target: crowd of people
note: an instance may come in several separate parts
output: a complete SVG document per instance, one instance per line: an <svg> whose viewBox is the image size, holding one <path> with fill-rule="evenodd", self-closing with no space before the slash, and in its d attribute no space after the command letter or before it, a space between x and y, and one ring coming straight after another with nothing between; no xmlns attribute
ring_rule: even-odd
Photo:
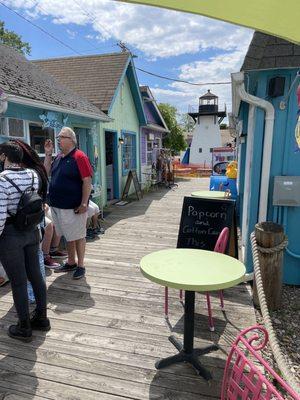
<svg viewBox="0 0 300 400"><path fill-rule="evenodd" d="M57 273L72 272L72 279L81 279L86 275L84 261L87 230L87 219L91 219L90 237L103 232L98 223L99 207L90 200L93 170L86 154L77 148L76 135L72 129L64 126L57 137L60 153L54 157L54 146L51 140L45 141L45 159L43 164L36 152L27 144L20 140L11 140L0 145L0 224L0 286L10 280L14 302L18 317L18 323L10 326L8 330L9 336L23 341L31 341L33 329L47 331L51 328L47 313L47 306L45 276L45 267L52 269ZM36 302L36 307L31 316L29 312L29 303ZM66 244L66 252L58 248L63 238ZM31 207L37 207L41 200L42 213ZM58 261L65 259L62 264Z"/></svg>

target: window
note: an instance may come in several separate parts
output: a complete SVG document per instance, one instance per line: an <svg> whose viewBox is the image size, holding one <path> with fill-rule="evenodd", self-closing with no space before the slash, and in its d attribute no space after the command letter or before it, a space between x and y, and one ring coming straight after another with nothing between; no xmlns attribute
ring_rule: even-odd
<svg viewBox="0 0 300 400"><path fill-rule="evenodd" d="M3 135L15 138L25 138L24 122L22 119L8 118L1 118L0 127L0 134Z"/></svg>
<svg viewBox="0 0 300 400"><path fill-rule="evenodd" d="M213 148L210 148L210 152L212 153L213 152Z"/></svg>
<svg viewBox="0 0 300 400"><path fill-rule="evenodd" d="M9 136L14 137L24 137L24 121L19 119L8 118L8 128Z"/></svg>
<svg viewBox="0 0 300 400"><path fill-rule="evenodd" d="M5 123L5 118L0 118L0 135L4 135L6 134Z"/></svg>
<svg viewBox="0 0 300 400"><path fill-rule="evenodd" d="M153 147L153 141L147 141L147 165L152 165L152 161Z"/></svg>
<svg viewBox="0 0 300 400"><path fill-rule="evenodd" d="M199 153L202 153L202 148L199 148Z"/></svg>
<svg viewBox="0 0 300 400"><path fill-rule="evenodd" d="M30 146L39 154L44 154L44 144L46 139L51 139L53 143L55 142L54 137L54 129L50 128L47 128L43 129L41 124L37 123L29 123L29 136Z"/></svg>
<svg viewBox="0 0 300 400"><path fill-rule="evenodd" d="M128 170L136 169L136 135L132 133L127 133L127 132L123 134L124 143L122 146L122 167L123 175L125 175L130 171Z"/></svg>

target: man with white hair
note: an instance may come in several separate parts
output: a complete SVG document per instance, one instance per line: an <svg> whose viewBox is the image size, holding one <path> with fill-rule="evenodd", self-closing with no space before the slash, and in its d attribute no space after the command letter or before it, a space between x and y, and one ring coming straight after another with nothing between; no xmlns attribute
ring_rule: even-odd
<svg viewBox="0 0 300 400"><path fill-rule="evenodd" d="M91 190L92 167L86 154L76 148L77 141L75 132L71 129L67 127L63 127L57 137L61 153L52 161L52 157L54 146L50 139L45 142L45 167L50 177L49 196L52 217L55 227L56 233L65 237L67 244L68 259L66 263L59 268L54 272L64 272L73 271L73 279L79 279L85 276L85 269L84 264L86 227L88 203ZM75 257L77 253L77 264Z"/></svg>

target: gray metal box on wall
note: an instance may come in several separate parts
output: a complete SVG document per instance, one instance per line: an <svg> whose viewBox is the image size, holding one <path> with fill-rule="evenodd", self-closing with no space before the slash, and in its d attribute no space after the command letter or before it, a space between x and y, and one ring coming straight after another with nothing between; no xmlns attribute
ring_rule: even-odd
<svg viewBox="0 0 300 400"><path fill-rule="evenodd" d="M274 179L273 203L274 206L300 206L300 176L275 176Z"/></svg>

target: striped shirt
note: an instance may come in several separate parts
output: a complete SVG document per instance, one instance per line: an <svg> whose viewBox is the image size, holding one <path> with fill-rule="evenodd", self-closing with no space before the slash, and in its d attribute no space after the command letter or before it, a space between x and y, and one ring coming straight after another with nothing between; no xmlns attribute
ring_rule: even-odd
<svg viewBox="0 0 300 400"><path fill-rule="evenodd" d="M14 182L20 189L23 192L32 186L32 172L34 176L34 182L33 186L35 190L38 190L39 185L39 181L38 176L36 172L30 169L8 169L0 173L0 235L1 235L5 225L6 219L10 217L9 213L14 214L16 213L18 204L21 197L21 195L13 185L2 177L6 176Z"/></svg>

